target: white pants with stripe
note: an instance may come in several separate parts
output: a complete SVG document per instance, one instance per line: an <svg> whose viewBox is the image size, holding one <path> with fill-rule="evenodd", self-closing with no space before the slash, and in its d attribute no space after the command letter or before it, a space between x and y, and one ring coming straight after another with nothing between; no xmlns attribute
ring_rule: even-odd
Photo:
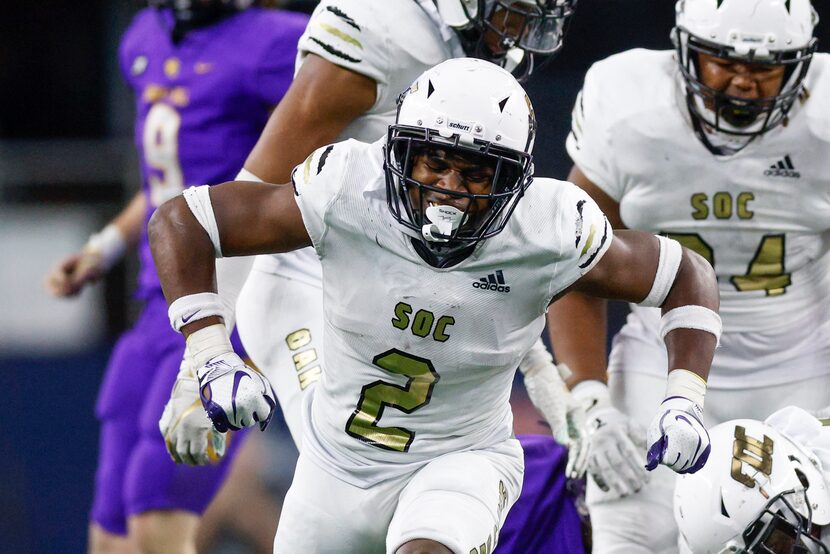
<svg viewBox="0 0 830 554"><path fill-rule="evenodd" d="M237 303L237 326L240 337L249 357L270 381L275 391L286 422L297 446L302 445L302 395L320 378L323 356L322 346L323 336L323 289L303 282L260 270L255 265L244 285Z"/></svg>

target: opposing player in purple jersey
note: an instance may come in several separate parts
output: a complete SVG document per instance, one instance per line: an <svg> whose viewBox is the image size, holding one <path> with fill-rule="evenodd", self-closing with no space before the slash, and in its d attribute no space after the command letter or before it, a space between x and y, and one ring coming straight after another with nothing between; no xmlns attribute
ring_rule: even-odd
<svg viewBox="0 0 830 554"><path fill-rule="evenodd" d="M147 243L146 224L156 207L189 186L232 179L258 138L273 107L279 102L291 82L297 42L308 20L301 14L249 7L250 2L211 0L165 2L157 0L137 15L121 40L119 65L136 98L135 141L140 154L143 187L126 208L79 252L61 261L47 278L48 289L57 296L72 296L106 272L128 248L138 245L141 267L137 296L144 301L144 308L134 327L121 337L113 351L95 409L101 425L99 458L89 536L90 552L195 552L194 541L198 518L220 485L240 437L231 442L225 455L225 436L209 432L198 438L212 459L225 458L218 465L193 468L172 462L158 423L175 381L172 404L181 407L174 421L169 416L162 422L167 431L189 425L189 420L205 418L201 407L181 398L184 391L197 389L186 364L181 364L185 343L169 326L165 302Z"/></svg>
<svg viewBox="0 0 830 554"><path fill-rule="evenodd" d="M316 148L338 139L376 140L395 118L395 98L426 68L450 58L474 55L499 63L522 77L528 77L541 61L560 49L566 18L573 12L572 0L507 1L483 0L385 0L383 9L368 0L322 0L300 42L296 79L245 164L245 180L287 182L291 169ZM238 325L248 353L272 382L295 440L301 448L300 396L319 378L324 354L320 344L323 311L318 262L314 253L309 250L257 260L239 301ZM531 443L541 440L545 447L530 447L526 454L528 467L546 467L540 474L526 473L525 496L517 505L525 506L506 520L504 552L561 551L578 551L581 543L575 509L569 498L562 494L564 449L550 439L530 439ZM173 437L172 449L183 454L194 449L186 432ZM538 371L551 371L552 362ZM536 506L547 506L544 516ZM219 267L219 278L227 274ZM558 478L559 486L548 486Z"/></svg>

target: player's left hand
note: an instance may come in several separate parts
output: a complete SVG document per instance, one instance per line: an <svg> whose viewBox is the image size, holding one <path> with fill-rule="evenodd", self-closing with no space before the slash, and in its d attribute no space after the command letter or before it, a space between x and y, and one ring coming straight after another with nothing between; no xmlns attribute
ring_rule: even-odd
<svg viewBox="0 0 830 554"><path fill-rule="evenodd" d="M526 390L533 404L544 417L551 428L555 440L568 449L568 458L565 475L570 479L580 479L584 476L588 463L589 445L584 436L585 422L585 410L582 404L574 399L565 385L564 378L570 374L570 369L564 364L555 365L552 357L540 340L534 345L521 362L519 368L523 375Z"/></svg>
<svg viewBox="0 0 830 554"><path fill-rule="evenodd" d="M677 473L695 473L703 467L707 460L711 449L709 435L702 421L702 409L689 399L681 397L670 397L663 401L657 414L651 422L647 434L648 451L646 469L653 470L660 464L666 465Z"/></svg>
<svg viewBox="0 0 830 554"><path fill-rule="evenodd" d="M214 357L196 370L199 383L199 392L202 403L216 430L223 433L229 430L237 430L259 423L260 429L264 431L271 419L276 403L276 396L270 383L262 374L246 365L236 353L228 352Z"/></svg>
<svg viewBox="0 0 830 554"><path fill-rule="evenodd" d="M586 413L584 405L568 394L565 410L565 424L558 429L554 430L554 438L561 444L565 445L568 450L568 458L566 468L566 478L573 480L582 479L585 475L589 464L590 442L586 436Z"/></svg>
<svg viewBox="0 0 830 554"><path fill-rule="evenodd" d="M184 357L178 376L159 422L159 428L164 438L166 447L174 462L191 465L205 465L218 462L224 455L230 435L216 431L201 404L198 382L190 366L190 358Z"/></svg>

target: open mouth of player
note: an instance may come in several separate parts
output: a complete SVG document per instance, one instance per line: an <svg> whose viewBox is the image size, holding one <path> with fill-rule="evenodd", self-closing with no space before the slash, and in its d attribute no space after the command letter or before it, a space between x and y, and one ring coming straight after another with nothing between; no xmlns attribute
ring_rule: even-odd
<svg viewBox="0 0 830 554"><path fill-rule="evenodd" d="M756 107L748 105L739 105L732 104L725 106L721 106L719 116L730 125L736 128L741 129L746 128L756 122L761 114L761 111Z"/></svg>

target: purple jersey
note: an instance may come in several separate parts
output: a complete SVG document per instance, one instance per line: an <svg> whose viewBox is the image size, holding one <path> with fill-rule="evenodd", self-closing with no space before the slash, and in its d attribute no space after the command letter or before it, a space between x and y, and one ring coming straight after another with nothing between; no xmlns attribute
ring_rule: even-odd
<svg viewBox="0 0 830 554"><path fill-rule="evenodd" d="M144 191L149 201L147 220L158 205L180 193L185 187L229 181L237 174L264 127L270 112L287 90L292 79L297 43L307 23L306 15L289 12L251 8L208 27L191 31L176 45L171 40L172 12L147 8L138 14L123 37L119 51L119 63L126 80L135 93L137 111L135 139L140 157ZM144 298L161 289L145 231L139 249L141 265L138 294Z"/></svg>
<svg viewBox="0 0 830 554"><path fill-rule="evenodd" d="M147 216L163 201L180 193L185 186L230 180L236 175L266 122L271 107L277 103L290 84L297 42L307 20L303 15L253 8L206 27L189 32L177 46L171 42L172 13L147 9L138 14L124 36L119 53L121 67L137 98L136 140L141 159L144 190L150 205ZM99 458L91 520L112 534L126 534L128 516L152 510L180 510L201 513L219 486L245 432L239 433L218 465L197 468L175 464L168 454L157 424L173 386L184 349L184 339L169 326L166 304L151 257L145 231L140 248L142 267L138 293L147 300L137 324L120 339L111 357L97 403L97 415L101 423Z"/></svg>
<svg viewBox="0 0 830 554"><path fill-rule="evenodd" d="M202 467L195 467L175 464L167 452L158 424L163 408L169 397L184 352L184 339L167 324L167 304L162 295L154 295L146 303L138 320L130 330L121 336L111 356L96 407L96 414L101 423L99 454L91 519L108 532L120 535L127 534L127 517L150 510L170 509L201 513L220 486L246 431L237 433L220 464ZM242 353L235 332L232 341L236 350Z"/></svg>
<svg viewBox="0 0 830 554"><path fill-rule="evenodd" d="M577 554L585 551L582 540L580 519L574 501L566 489L565 466L567 462L567 450L548 436L534 435L519 435L518 439L524 451L525 468L521 495L509 512L500 534L496 554L537 554L558 553Z"/></svg>

